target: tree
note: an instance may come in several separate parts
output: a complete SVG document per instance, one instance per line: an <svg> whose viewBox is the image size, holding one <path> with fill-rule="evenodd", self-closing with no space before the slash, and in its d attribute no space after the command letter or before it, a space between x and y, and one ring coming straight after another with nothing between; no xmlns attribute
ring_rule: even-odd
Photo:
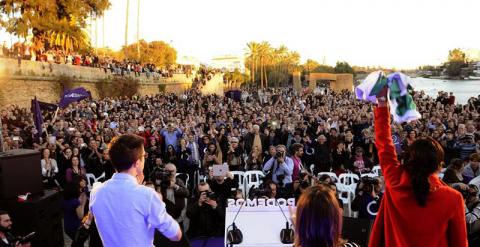
<svg viewBox="0 0 480 247"><path fill-rule="evenodd" d="M46 32L46 36L50 45L53 46L57 46L67 53L74 50L79 50L87 48L90 48L90 40L86 32L80 28L76 24L74 18L69 21L65 18L58 22L56 26L51 28L50 30Z"/></svg>
<svg viewBox="0 0 480 247"><path fill-rule="evenodd" d="M346 62L337 62L335 67L334 70L335 73L345 73L354 74L354 71L352 67Z"/></svg>
<svg viewBox="0 0 480 247"><path fill-rule="evenodd" d="M80 30L86 27L86 20L91 16L99 17L103 15L104 11L110 7L110 0L27 0L0 0L0 13L9 18L0 18L0 27L4 28L7 32L22 38L26 39L29 34L33 34L32 42L36 44L35 47L44 46L46 42L50 40L52 35L61 35L55 39L64 40L62 48L72 47L65 43L73 41L73 36L77 40L78 44L84 44L80 40L81 35L74 35L73 32ZM71 38L63 38L64 34L69 36Z"/></svg>
<svg viewBox="0 0 480 247"><path fill-rule="evenodd" d="M461 75L462 69L463 68L467 66L466 61L466 57L464 52L457 48L449 51L448 59L447 63L445 63L446 74L451 77L457 77Z"/></svg>
<svg viewBox="0 0 480 247"><path fill-rule="evenodd" d="M252 84L254 83L255 79L256 61L258 56L259 50L259 44L256 42L251 42L247 43L247 55L249 63L245 62L245 63L247 67L248 63L250 64L251 72L252 76L251 77Z"/></svg>
<svg viewBox="0 0 480 247"><path fill-rule="evenodd" d="M279 86L280 84L284 84L288 82L290 78L290 73L297 70L299 65L300 57L299 53L294 51L289 51L286 46L282 45L277 48L272 47L268 42L265 41L261 42L253 42L247 43L247 49L245 62L245 66L251 69L251 83L258 83L259 87L275 86ZM259 79L256 75L260 74Z"/></svg>
<svg viewBox="0 0 480 247"><path fill-rule="evenodd" d="M335 71L335 70L332 66L326 65L321 65L315 69L314 70L313 72L316 73L334 73Z"/></svg>
<svg viewBox="0 0 480 247"><path fill-rule="evenodd" d="M137 50L137 44L135 43L122 48L122 54L128 54L127 57L121 57L131 60L135 60L141 63L151 63L157 66L162 67L167 67L176 63L177 54L176 50L167 43L162 41L153 41L148 43L144 40L140 40L139 44L140 46L140 57L138 57Z"/></svg>
<svg viewBox="0 0 480 247"><path fill-rule="evenodd" d="M308 74L310 73L319 67L320 67L320 64L316 61L312 59L307 59L305 63L302 66L303 72L304 74Z"/></svg>

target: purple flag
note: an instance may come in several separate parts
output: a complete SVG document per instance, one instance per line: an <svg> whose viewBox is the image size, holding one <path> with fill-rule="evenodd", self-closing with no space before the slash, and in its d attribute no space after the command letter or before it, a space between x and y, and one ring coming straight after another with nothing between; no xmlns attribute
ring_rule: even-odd
<svg viewBox="0 0 480 247"><path fill-rule="evenodd" d="M49 111L57 111L55 110L59 107L55 104L47 103L45 102L37 101L39 105L40 109L40 110L44 111L42 110Z"/></svg>
<svg viewBox="0 0 480 247"><path fill-rule="evenodd" d="M34 118L34 124L37 131L35 134L35 142L38 142L42 134L42 131L43 119L39 103L36 97L31 102L31 108Z"/></svg>
<svg viewBox="0 0 480 247"><path fill-rule="evenodd" d="M78 87L80 88L76 88L64 91L62 96L60 100L59 106L60 108L64 108L73 102L77 102L83 99L87 98L91 98L91 93L84 88L82 87Z"/></svg>

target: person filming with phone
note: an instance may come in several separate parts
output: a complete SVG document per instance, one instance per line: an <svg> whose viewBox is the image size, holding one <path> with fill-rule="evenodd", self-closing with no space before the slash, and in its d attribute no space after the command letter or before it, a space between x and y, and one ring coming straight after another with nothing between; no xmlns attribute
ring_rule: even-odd
<svg viewBox="0 0 480 247"><path fill-rule="evenodd" d="M195 200L192 200L192 202L187 209L187 215L190 220L190 226L187 234L192 241L196 238L205 238L223 236L224 232L225 210L218 202L218 197L210 188L209 184L205 182L201 182L197 188L197 195Z"/></svg>

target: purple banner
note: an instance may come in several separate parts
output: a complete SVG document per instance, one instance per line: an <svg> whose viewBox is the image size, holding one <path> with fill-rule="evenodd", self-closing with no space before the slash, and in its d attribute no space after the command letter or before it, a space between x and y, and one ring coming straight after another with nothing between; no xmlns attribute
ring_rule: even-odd
<svg viewBox="0 0 480 247"><path fill-rule="evenodd" d="M60 108L64 108L70 104L70 103L77 102L83 99L87 98L91 98L91 93L84 88L82 87L78 87L80 88L69 89L71 90L65 90L60 100L59 106Z"/></svg>
<svg viewBox="0 0 480 247"><path fill-rule="evenodd" d="M35 99L31 101L31 109L33 114L34 120L34 124L37 131L34 136L35 142L38 142L40 137L41 137L42 133L43 118L42 115L38 100L37 100L35 96Z"/></svg>

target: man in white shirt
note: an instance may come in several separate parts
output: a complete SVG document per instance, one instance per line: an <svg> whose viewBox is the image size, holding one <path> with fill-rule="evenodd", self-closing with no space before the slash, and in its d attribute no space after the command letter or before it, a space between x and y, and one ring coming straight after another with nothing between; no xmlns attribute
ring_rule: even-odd
<svg viewBox="0 0 480 247"><path fill-rule="evenodd" d="M143 173L145 157L145 153L143 144L145 139L135 135L123 135L113 139L109 145L109 155L113 165L117 173L108 181L94 189L91 194L90 203L90 210L93 214L95 218L97 227L104 246L108 247L133 246L153 246L153 242L155 229L157 229L166 237L173 241L180 241L182 234L179 225L166 211L165 206L160 196L152 189L142 185L144 177Z"/></svg>

